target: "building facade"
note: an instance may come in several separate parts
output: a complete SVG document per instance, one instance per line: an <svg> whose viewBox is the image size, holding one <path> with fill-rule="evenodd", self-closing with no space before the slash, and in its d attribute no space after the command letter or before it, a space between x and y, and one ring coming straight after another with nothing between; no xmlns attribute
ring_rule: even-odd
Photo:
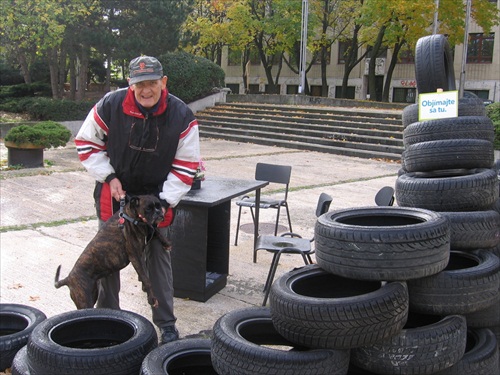
<svg viewBox="0 0 500 375"><path fill-rule="evenodd" d="M478 25L472 20L469 26L469 44L468 42L464 90L472 92L482 98L500 102L500 27L496 25L490 33L484 33ZM246 73L248 77L248 86L244 88L243 79L244 70L239 62L231 61L230 54L226 47L223 57L222 67L226 74L226 85L234 93L267 93L267 81L264 69L256 58L246 68ZM403 51L399 54L398 63L394 70L390 84L389 97L389 102L414 103L417 99L414 58L412 51ZM327 70L328 97L340 97L340 90L344 73L344 64L342 58L343 44L335 43L331 49L330 59ZM352 99L369 99L368 80L368 57L353 69L349 77L348 97ZM278 84L280 94L297 94L299 85L299 76L283 63ZM387 50L385 55L377 58L376 65L376 76L377 92L381 95L391 57L391 50ZM312 96L321 96L321 68L318 62L307 74L307 79ZM464 49L463 44L455 46L452 52L454 59L454 67L457 89L459 88L460 76ZM275 77L276 71L273 71Z"/></svg>

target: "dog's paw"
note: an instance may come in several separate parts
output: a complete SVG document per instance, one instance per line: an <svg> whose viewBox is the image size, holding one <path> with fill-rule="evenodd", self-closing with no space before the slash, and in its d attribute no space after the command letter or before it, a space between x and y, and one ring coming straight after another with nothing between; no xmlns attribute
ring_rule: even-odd
<svg viewBox="0 0 500 375"><path fill-rule="evenodd" d="M150 300L148 301L150 305L154 308L158 308L159 304L158 300L154 297L150 297L152 298L147 298Z"/></svg>

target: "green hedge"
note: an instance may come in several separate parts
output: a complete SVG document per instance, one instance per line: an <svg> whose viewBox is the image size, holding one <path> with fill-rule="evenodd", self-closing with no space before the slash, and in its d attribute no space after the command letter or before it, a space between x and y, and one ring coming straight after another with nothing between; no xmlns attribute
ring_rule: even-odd
<svg viewBox="0 0 500 375"><path fill-rule="evenodd" d="M7 86L0 86L0 99L11 98L30 97L39 96L43 96L52 97L51 88L49 84L42 82L36 82L31 84L19 84Z"/></svg>
<svg viewBox="0 0 500 375"><path fill-rule="evenodd" d="M29 85L24 84L0 87L0 110L16 113L28 113L33 120L47 120L60 121L83 120L94 105L95 101L76 102L68 100L58 100L39 96L48 94L50 97L50 88L47 84L36 83ZM165 73L169 78L168 85L169 91L187 103L191 102L211 94L214 88L225 86L224 80L225 76L223 71L219 66L204 58L194 56L184 52L162 54L159 59L162 63ZM120 87L127 81L120 81Z"/></svg>
<svg viewBox="0 0 500 375"><path fill-rule="evenodd" d="M225 86L225 74L221 67L207 59L184 52L174 52L164 54L158 57L163 66L164 74L168 76L168 85L169 92L182 99L184 102L189 103L212 94L214 88L221 88Z"/></svg>
<svg viewBox="0 0 500 375"><path fill-rule="evenodd" d="M25 113L29 114L32 120L38 120L43 121L47 120L58 121L84 120L95 103L94 101L87 101L77 102L69 100L57 100L50 98L42 97L36 98L32 97L30 98L23 98L19 99L11 98L4 100L0 103L0 110L17 113Z"/></svg>
<svg viewBox="0 0 500 375"><path fill-rule="evenodd" d="M491 104L486 107L486 112L488 117L492 120L495 130L495 142L494 140L495 149L500 150L500 102L496 102L492 104Z"/></svg>

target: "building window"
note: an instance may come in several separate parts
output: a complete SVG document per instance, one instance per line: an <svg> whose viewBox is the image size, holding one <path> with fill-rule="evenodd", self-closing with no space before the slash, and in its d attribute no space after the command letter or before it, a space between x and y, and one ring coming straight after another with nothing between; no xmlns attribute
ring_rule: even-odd
<svg viewBox="0 0 500 375"><path fill-rule="evenodd" d="M331 59L331 47L330 45L327 49L326 62L327 65L330 65ZM321 52L319 52L313 64L316 65L320 65L321 63Z"/></svg>
<svg viewBox="0 0 500 375"><path fill-rule="evenodd" d="M281 85L276 85L276 93L279 94L281 93ZM265 93L269 93L270 92L269 85L266 84L265 87Z"/></svg>
<svg viewBox="0 0 500 375"><path fill-rule="evenodd" d="M469 89L465 90L471 92L479 97L479 98L487 100L488 98L489 100L489 90L482 90Z"/></svg>
<svg viewBox="0 0 500 375"><path fill-rule="evenodd" d="M348 99L354 99L355 97L355 87L353 86L348 86L347 89L347 94L345 98ZM342 86L336 86L335 89L335 98L341 98L342 88Z"/></svg>
<svg viewBox="0 0 500 375"><path fill-rule="evenodd" d="M258 94L260 93L260 89L259 84L249 84L248 87L248 93L251 94Z"/></svg>
<svg viewBox="0 0 500 375"><path fill-rule="evenodd" d="M289 94L287 95L298 94L298 85L288 85L286 86L287 94Z"/></svg>
<svg viewBox="0 0 500 375"><path fill-rule="evenodd" d="M349 41L340 41L338 44L338 64L345 64L346 61L345 60L350 47L351 42Z"/></svg>
<svg viewBox="0 0 500 375"><path fill-rule="evenodd" d="M416 97L416 89L414 88L394 88L393 91L393 102L402 103L415 103Z"/></svg>
<svg viewBox="0 0 500 375"><path fill-rule="evenodd" d="M467 63L492 63L493 56L494 36L493 32L489 34L477 33L469 33L469 38L467 56Z"/></svg>
<svg viewBox="0 0 500 375"><path fill-rule="evenodd" d="M228 66L237 66L241 64L241 51L236 50L232 50L230 47L228 50Z"/></svg>
<svg viewBox="0 0 500 375"><path fill-rule="evenodd" d="M250 61L251 65L260 65L261 63L261 62L258 50L253 48L251 48L250 51Z"/></svg>
<svg viewBox="0 0 500 375"><path fill-rule="evenodd" d="M310 88L310 95L313 96L322 96L322 86L320 85L311 85Z"/></svg>
<svg viewBox="0 0 500 375"><path fill-rule="evenodd" d="M414 64L415 60L414 52L411 49L407 48L405 49L400 50L398 57L398 63L403 64Z"/></svg>
<svg viewBox="0 0 500 375"><path fill-rule="evenodd" d="M239 89L240 85L238 84L226 84L226 87L230 89L231 90L231 94L239 94Z"/></svg>
<svg viewBox="0 0 500 375"><path fill-rule="evenodd" d="M374 57L378 58L387 58L387 52L388 48L386 47L382 47L380 50L379 48L378 55ZM366 57L369 58L373 57L373 46L368 46L368 52Z"/></svg>

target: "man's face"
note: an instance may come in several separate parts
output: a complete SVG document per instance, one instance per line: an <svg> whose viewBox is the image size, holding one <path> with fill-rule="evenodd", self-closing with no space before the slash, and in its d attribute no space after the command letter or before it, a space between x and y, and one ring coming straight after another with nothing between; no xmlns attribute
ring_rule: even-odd
<svg viewBox="0 0 500 375"><path fill-rule="evenodd" d="M139 82L130 86L131 90L132 90L137 101L144 107L148 109L153 107L159 100L161 96L161 92L166 86L167 82L167 78L165 75L163 78L156 80L148 80Z"/></svg>

